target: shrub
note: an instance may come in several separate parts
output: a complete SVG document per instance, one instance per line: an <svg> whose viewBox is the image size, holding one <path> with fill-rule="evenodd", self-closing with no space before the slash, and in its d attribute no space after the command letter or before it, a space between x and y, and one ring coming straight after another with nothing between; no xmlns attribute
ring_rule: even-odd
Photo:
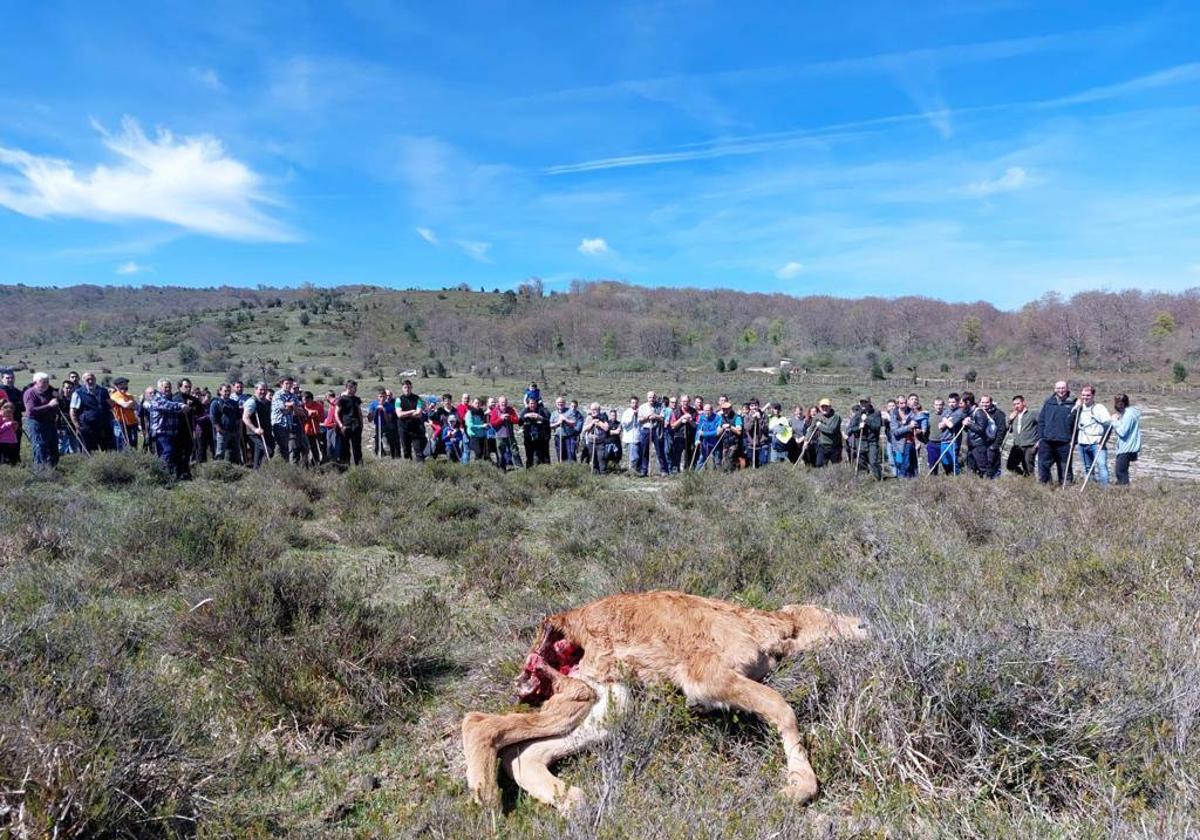
<svg viewBox="0 0 1200 840"><path fill-rule="evenodd" d="M978 374L976 370L972 368L966 371L964 375L964 380L969 383L974 383L977 379Z"/></svg>
<svg viewBox="0 0 1200 840"><path fill-rule="evenodd" d="M715 364L715 369L719 372L726 372L726 365L724 359L721 357L717 357Z"/></svg>
<svg viewBox="0 0 1200 840"><path fill-rule="evenodd" d="M1172 380L1176 383L1182 383L1186 381L1188 376L1188 371L1185 365L1181 362L1176 361L1174 364L1172 370Z"/></svg>

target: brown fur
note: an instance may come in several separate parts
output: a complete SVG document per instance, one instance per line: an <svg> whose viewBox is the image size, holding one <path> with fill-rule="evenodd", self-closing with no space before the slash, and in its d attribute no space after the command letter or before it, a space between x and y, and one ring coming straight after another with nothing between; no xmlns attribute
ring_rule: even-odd
<svg viewBox="0 0 1200 840"><path fill-rule="evenodd" d="M674 683L690 701L711 708L735 708L758 714L774 726L782 738L789 771L785 794L804 804L817 794L817 781L803 747L794 713L782 695L759 682L782 660L825 640L866 638L861 620L811 606L789 605L778 611L765 611L677 592L662 591L612 596L544 619L538 642L529 654L519 689L526 700L545 703L535 711L496 715L471 712L463 720L462 729L469 787L477 801L492 806L498 802L496 767L498 757L519 786L541 801L567 809L582 799L582 791L568 787L549 772L550 763L605 738L605 717L628 696L624 682L632 678L643 683ZM551 645L558 638L583 648L578 663L556 661Z"/></svg>

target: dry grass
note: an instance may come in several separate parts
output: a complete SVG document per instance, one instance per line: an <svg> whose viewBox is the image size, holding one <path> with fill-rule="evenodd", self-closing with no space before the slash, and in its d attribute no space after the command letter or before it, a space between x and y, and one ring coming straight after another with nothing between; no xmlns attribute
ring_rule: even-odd
<svg viewBox="0 0 1200 840"><path fill-rule="evenodd" d="M76 463L51 481L5 469L0 562L0 827L29 836L309 836L691 837L696 836L1182 836L1199 833L1200 595L1195 577L1200 492L1185 484L1143 485L1128 493L1060 493L1015 480L861 484L843 470L811 475L787 469L684 477L655 492L630 492L633 483L559 466L504 476L487 467L376 465L347 473L306 473L283 466L237 479L216 467L188 485L168 486L150 461ZM818 650L771 677L799 714L824 792L812 809L798 810L773 795L782 781L782 755L774 734L744 714L700 715L667 689L640 691L610 744L561 768L591 796L585 813L570 822L508 790L508 811L494 821L466 798L455 728L466 708L507 708L516 667L542 614L616 591L664 586L764 606L806 600L869 617L876 633L867 646Z"/></svg>

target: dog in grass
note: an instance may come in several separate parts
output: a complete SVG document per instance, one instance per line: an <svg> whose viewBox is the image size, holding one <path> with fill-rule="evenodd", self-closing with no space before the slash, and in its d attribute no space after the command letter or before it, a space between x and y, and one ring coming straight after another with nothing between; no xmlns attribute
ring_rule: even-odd
<svg viewBox="0 0 1200 840"><path fill-rule="evenodd" d="M776 611L765 611L677 592L662 591L612 596L544 619L538 639L527 656L517 687L518 699L535 709L507 714L468 713L461 724L468 785L475 800L491 808L499 805L498 763L526 793L567 813L584 799L582 790L568 786L549 770L553 762L606 740L610 718L627 706L630 695L629 681L675 684L690 702L706 708L743 710L759 715L775 727L782 739L787 765L787 780L782 793L802 805L816 797L819 782L808 760L793 710L781 695L761 682L782 660L828 640L862 640L867 634L863 620L807 605L787 605Z"/></svg>

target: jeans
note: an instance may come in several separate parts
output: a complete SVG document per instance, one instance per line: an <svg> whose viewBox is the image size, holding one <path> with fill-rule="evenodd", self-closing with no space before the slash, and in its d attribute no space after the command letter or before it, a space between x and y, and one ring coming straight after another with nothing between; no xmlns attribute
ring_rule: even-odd
<svg viewBox="0 0 1200 840"><path fill-rule="evenodd" d="M917 478L917 454L915 445L911 441L893 442L893 459L895 467L895 473L898 478Z"/></svg>
<svg viewBox="0 0 1200 840"><path fill-rule="evenodd" d="M225 460L231 463L242 464L242 452L240 435L237 431L227 432L217 428L214 432L215 453L214 457L216 461Z"/></svg>
<svg viewBox="0 0 1200 840"><path fill-rule="evenodd" d="M560 462L574 462L577 458L576 454L577 450L578 436L574 435L566 436L561 435L554 438L554 442L555 458Z"/></svg>
<svg viewBox="0 0 1200 840"><path fill-rule="evenodd" d="M122 451L127 450L136 451L138 440L138 429L137 425L125 426L118 421L114 420L113 425L113 435L117 450Z"/></svg>
<svg viewBox="0 0 1200 840"><path fill-rule="evenodd" d="M714 460L714 455L717 450L717 436L700 438L700 450L699 457L696 464L696 469L700 469L708 465L710 461ZM719 461L719 454L716 454L716 460Z"/></svg>
<svg viewBox="0 0 1200 840"><path fill-rule="evenodd" d="M789 460L787 447L780 449L777 445L772 444L769 449L769 463L781 463Z"/></svg>
<svg viewBox="0 0 1200 840"><path fill-rule="evenodd" d="M299 463L302 445L299 439L303 434L300 430L284 424L275 424L272 428L275 443L279 453L283 459L291 463Z"/></svg>
<svg viewBox="0 0 1200 840"><path fill-rule="evenodd" d="M402 422L398 429L400 448L404 459L424 462L427 442L423 427L421 430L406 428Z"/></svg>
<svg viewBox="0 0 1200 840"><path fill-rule="evenodd" d="M48 466L52 467L57 465L59 458L59 444L57 426L54 420L48 421L26 421L24 425L31 439L33 448L33 458L35 467Z"/></svg>
<svg viewBox="0 0 1200 840"><path fill-rule="evenodd" d="M168 434L156 436L159 458L163 461L170 473L178 480L190 476L188 447L182 444L183 440Z"/></svg>
<svg viewBox="0 0 1200 840"><path fill-rule="evenodd" d="M1101 448L1096 444L1078 444L1078 451L1081 468L1085 476L1091 471L1093 480L1097 482L1102 486L1106 486L1109 482L1108 461L1106 448Z"/></svg>
<svg viewBox="0 0 1200 840"><path fill-rule="evenodd" d="M249 437L252 448L251 464L254 469L260 468L263 462L269 460L271 456L269 447L264 435L251 434Z"/></svg>
<svg viewBox="0 0 1200 840"><path fill-rule="evenodd" d="M338 461L343 464L349 464L362 465L362 426L347 428L338 433L337 443Z"/></svg>

